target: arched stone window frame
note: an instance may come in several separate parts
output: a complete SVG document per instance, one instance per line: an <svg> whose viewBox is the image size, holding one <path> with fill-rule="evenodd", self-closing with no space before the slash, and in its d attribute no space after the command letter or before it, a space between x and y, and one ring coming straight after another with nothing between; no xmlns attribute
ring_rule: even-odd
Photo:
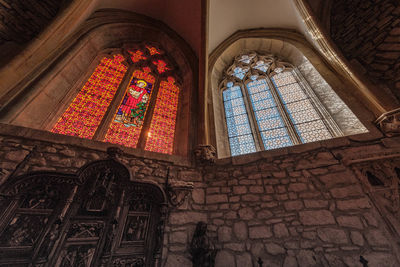
<svg viewBox="0 0 400 267"><path fill-rule="evenodd" d="M312 110L316 112L318 118L326 128L325 134L330 136L320 137L318 140L322 140L343 136L343 133L324 106L315 94L313 90L298 69L290 63L283 60L272 54L259 53L254 51L248 51L236 56L232 65L228 67L221 82L219 87L222 94L231 87L239 86L241 90L247 116L253 137L255 146L255 152L260 151L317 141L315 140L307 141L303 139L289 110L285 105L279 89L273 80L273 76L286 72L290 72L306 96L312 106ZM259 80L265 80L274 100L278 113L291 144L289 145L276 145L276 147L268 148L261 135L261 130L257 118L256 111L253 106L249 91L248 83ZM245 71L241 79L235 71L239 68ZM227 114L225 109L225 131L228 132ZM256 65L262 62L265 64L263 71ZM230 151L230 155L240 155ZM224 101L223 94L220 98ZM229 141L231 147L231 142Z"/></svg>
<svg viewBox="0 0 400 267"><path fill-rule="evenodd" d="M333 66L336 62L330 62L332 59L318 53L305 37L293 30L269 28L271 29L258 29L242 30L233 34L212 51L209 56L207 86L204 97L208 103L205 107L204 118L206 131L202 138L203 142L216 146L218 158L230 157L229 148L225 126L224 112L220 94L220 84L225 71L232 63L237 55L243 52L255 51L261 53L273 54L289 62L294 66L299 69L325 107L344 134L343 137L315 142L311 144L303 144L299 149L295 146L279 149L275 151L264 151L251 156L238 159L233 161L246 162L251 159L266 157L273 155L283 155L287 153L306 150L318 147L337 147L349 142L349 139L360 140L376 139L382 136L373 123L375 119L375 110L371 110L368 102L360 102L360 88L354 86L353 81L336 70ZM319 97L326 92L330 92L324 100ZM315 87L316 82L321 82L321 88ZM328 101L331 97L336 101Z"/></svg>
<svg viewBox="0 0 400 267"><path fill-rule="evenodd" d="M152 42L141 42L139 43L131 43L125 44L120 48L112 48L102 51L93 61L80 82L75 85L73 89L69 91L67 96L62 101L62 103L56 111L49 116L44 129L50 131L54 128L58 121L71 104L74 99L83 88L96 69L104 58L112 59L115 56L123 56L125 60L121 63L126 66L126 70L120 83L105 113L92 138L88 139L106 142L105 138L117 111L123 99L135 71L143 71L145 67L151 70L149 73L156 79L152 87L152 91L140 131L140 136L135 148L144 150L146 145L147 137L151 124L160 87L161 82L166 81L170 78L174 79L174 84L179 88L178 101L178 105L176 115L177 116L181 108L182 98L182 80L180 76L180 72L173 59L169 57L165 51L158 43ZM146 59L141 59L133 63L130 53L141 51ZM157 70L157 65L152 62L157 60L161 60L166 63L166 70L161 72ZM153 48L157 50L156 54L151 55L148 48ZM176 129L174 127L174 137L176 133ZM168 154L174 154L174 150L173 152Z"/></svg>
<svg viewBox="0 0 400 267"><path fill-rule="evenodd" d="M198 83L198 59L189 44L184 41L176 32L163 23L142 15L126 11L110 9L98 10L75 31L64 39L57 47L51 47L47 53L36 54L32 55L36 61L23 77L18 76L18 81L8 89L7 103L2 106L0 112L0 122L3 123L41 130L50 130L54 123L52 119L60 115L65 108L81 88L103 57L112 55L114 49L119 51L127 45L145 42L159 45L173 62L180 88L179 110L176 122L176 131L173 152L173 156L160 153L155 153L141 149L123 148L126 153L177 162L187 161L195 144L197 130L194 122ZM87 146L104 150L109 144L68 136L62 136L43 132L40 136L60 142Z"/></svg>

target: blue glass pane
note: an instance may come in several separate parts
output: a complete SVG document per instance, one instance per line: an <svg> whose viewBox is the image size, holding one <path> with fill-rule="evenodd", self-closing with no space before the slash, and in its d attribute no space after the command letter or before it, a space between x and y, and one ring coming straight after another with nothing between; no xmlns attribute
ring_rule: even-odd
<svg viewBox="0 0 400 267"><path fill-rule="evenodd" d="M292 72L283 72L276 75L272 78L273 83L277 86L277 90L288 113L302 142L304 143L332 138L332 136L326 127L321 117L312 104L308 96L300 85L296 80Z"/></svg>
<svg viewBox="0 0 400 267"><path fill-rule="evenodd" d="M249 70L248 68L246 69L240 67L236 67L234 70L234 74L232 74L241 80L243 79L246 74Z"/></svg>
<svg viewBox="0 0 400 267"><path fill-rule="evenodd" d="M255 146L254 140L250 126L246 110L243 99L243 95L239 86L234 86L227 89L223 91L224 104L229 140L231 151L232 156L255 152L256 151Z"/></svg>
<svg viewBox="0 0 400 267"><path fill-rule="evenodd" d="M270 90L267 83L265 79L249 82L247 86L257 122L262 138L264 145L266 149L271 149L293 145L287 131L286 127L279 112Z"/></svg>
<svg viewBox="0 0 400 267"><path fill-rule="evenodd" d="M254 68L260 70L264 72L268 72L267 71L270 65L269 63L265 63L264 61L259 61L255 64Z"/></svg>

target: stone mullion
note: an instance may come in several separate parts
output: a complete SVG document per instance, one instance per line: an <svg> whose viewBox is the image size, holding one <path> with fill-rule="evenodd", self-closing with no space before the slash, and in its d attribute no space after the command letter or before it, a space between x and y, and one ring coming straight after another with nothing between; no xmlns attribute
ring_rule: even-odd
<svg viewBox="0 0 400 267"><path fill-rule="evenodd" d="M277 108L285 124L288 134L292 141L294 145L298 144L302 144L302 143L301 139L295 128L295 126L291 119L289 114L283 104L281 98L280 98L276 88L269 78L268 77L267 81L269 85L271 93L276 103Z"/></svg>
<svg viewBox="0 0 400 267"><path fill-rule="evenodd" d="M107 133L107 131L112 120L118 107L122 100L125 94L126 89L129 85L129 83L132 77L133 73L137 68L138 67L134 65L130 65L125 75L116 92L114 97L109 106L102 120L93 137L94 141L95 140L103 141Z"/></svg>
<svg viewBox="0 0 400 267"><path fill-rule="evenodd" d="M256 149L256 151L265 150L265 149L260 132L258 128L258 126L254 111L250 102L250 96L249 96L246 83L242 81L240 86L244 97L244 102L246 109L249 121L250 126L252 131L255 143Z"/></svg>
<svg viewBox="0 0 400 267"><path fill-rule="evenodd" d="M156 102L158 95L160 83L160 79L161 80L159 76L156 76L156 80L155 82L152 90L150 99L146 109L149 109L144 113L146 113L143 120L143 123L138 142L137 147L137 148L142 149L144 150L147 139L148 133L148 131L150 127L153 115Z"/></svg>

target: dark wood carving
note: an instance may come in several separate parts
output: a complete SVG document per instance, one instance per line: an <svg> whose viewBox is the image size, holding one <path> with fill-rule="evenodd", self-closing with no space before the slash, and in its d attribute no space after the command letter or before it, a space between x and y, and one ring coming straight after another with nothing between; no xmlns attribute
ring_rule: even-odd
<svg viewBox="0 0 400 267"><path fill-rule="evenodd" d="M12 179L4 184L0 189L0 266L57 266L61 267L74 266L114 266L129 267L160 266L160 259L165 218L167 211L163 192L155 185L130 182L129 170L114 158L94 162L85 166L75 175L66 175L54 173L35 173Z"/></svg>

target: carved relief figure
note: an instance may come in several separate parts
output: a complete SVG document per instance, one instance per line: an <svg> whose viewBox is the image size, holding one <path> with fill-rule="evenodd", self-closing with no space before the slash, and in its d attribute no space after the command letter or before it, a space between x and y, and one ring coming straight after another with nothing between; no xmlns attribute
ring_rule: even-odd
<svg viewBox="0 0 400 267"><path fill-rule="evenodd" d="M144 241L146 234L146 230L148 221L148 217L146 216L129 216L126 224L126 228L124 237L124 241Z"/></svg>
<svg viewBox="0 0 400 267"><path fill-rule="evenodd" d="M63 267L89 267L91 264L94 254L95 249L92 247L88 245L84 245L80 246L73 246L69 247L67 251L65 251L66 253L62 260L61 264L58 266Z"/></svg>

